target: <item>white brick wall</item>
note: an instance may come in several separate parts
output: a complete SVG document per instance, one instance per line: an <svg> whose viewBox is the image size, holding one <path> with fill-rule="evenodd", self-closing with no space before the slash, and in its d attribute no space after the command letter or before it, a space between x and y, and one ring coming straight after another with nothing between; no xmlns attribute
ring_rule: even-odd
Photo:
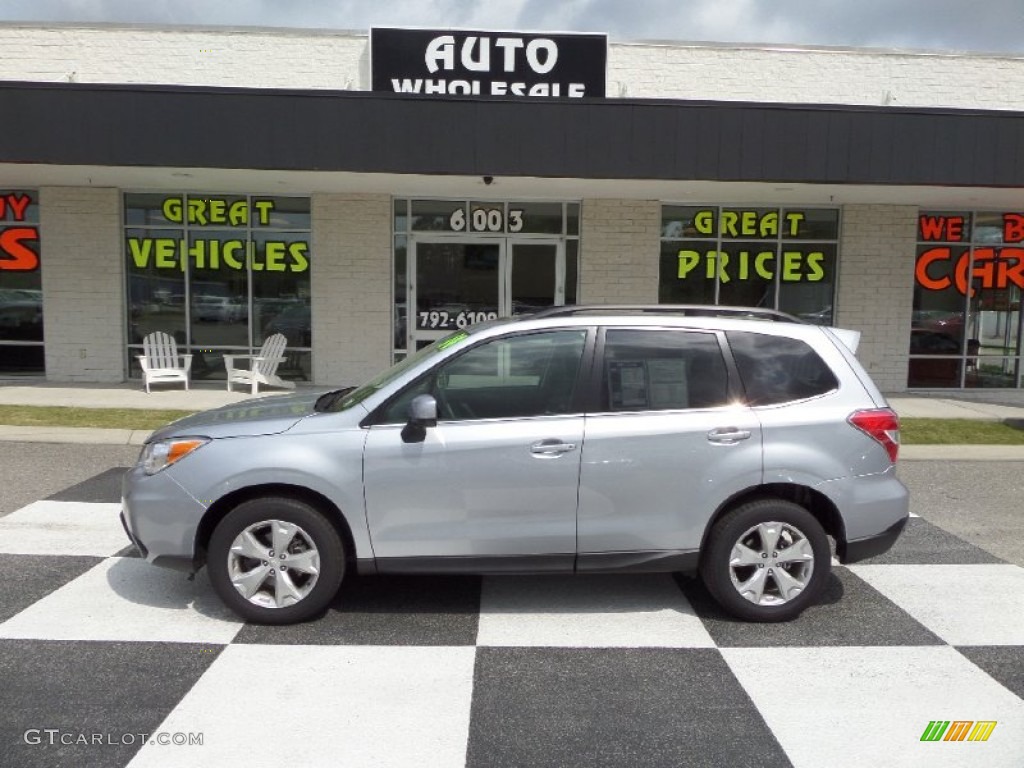
<svg viewBox="0 0 1024 768"><path fill-rule="evenodd" d="M585 199L581 207L581 274L580 303L657 303L658 295L661 203L656 200Z"/></svg>
<svg viewBox="0 0 1024 768"><path fill-rule="evenodd" d="M312 328L314 355L314 383L326 385L353 385L361 383L390 364L392 345L391 327L393 302L392 298L391 197L384 195L315 194L312 198L313 247L311 265Z"/></svg>
<svg viewBox="0 0 1024 768"><path fill-rule="evenodd" d="M916 243L916 218L918 209L913 206L849 205L843 208L838 280L839 285L836 326L862 331L858 357L883 392L905 391L907 382L907 357L909 346Z"/></svg>
<svg viewBox="0 0 1024 768"><path fill-rule="evenodd" d="M722 44L610 43L606 88L610 97L667 98L802 103L833 103L1024 110L1024 58L1020 56L782 47L741 47ZM368 33L362 32L263 29L88 26L0 23L0 80L69 81L88 83L144 83L281 88L367 90L369 86Z"/></svg>
<svg viewBox="0 0 1024 768"><path fill-rule="evenodd" d="M44 187L40 191L40 227L46 376L48 380L60 382L119 382L124 380L125 315L124 310L124 262L122 257L120 193L115 189Z"/></svg>

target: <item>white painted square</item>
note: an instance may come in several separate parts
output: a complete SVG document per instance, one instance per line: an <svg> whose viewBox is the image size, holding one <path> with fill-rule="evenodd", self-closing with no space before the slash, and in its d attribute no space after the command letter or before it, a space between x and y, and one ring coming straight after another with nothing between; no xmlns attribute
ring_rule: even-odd
<svg viewBox="0 0 1024 768"><path fill-rule="evenodd" d="M483 583L477 644L483 646L572 647L590 648L611 647L714 647L714 642L674 580L667 574L643 575L593 575L514 577L487 577Z"/></svg>
<svg viewBox="0 0 1024 768"><path fill-rule="evenodd" d="M159 728L160 732L203 732L202 746L144 746L130 763L131 768L223 768L240 762L249 768L318 767L445 768L464 765L468 741L475 652L473 647L263 646L239 644L227 647Z"/></svg>
<svg viewBox="0 0 1024 768"><path fill-rule="evenodd" d="M42 500L38 501L0 518L0 553L11 554L109 556L115 554L130 544L119 517L121 506L115 503L66 502Z"/></svg>
<svg viewBox="0 0 1024 768"><path fill-rule="evenodd" d="M0 625L0 637L57 640L158 641L225 644L231 642L243 623L219 601L202 570L193 581L188 581L184 573L157 567L137 558L108 558L77 578L27 608Z"/></svg>
<svg viewBox="0 0 1024 768"><path fill-rule="evenodd" d="M765 648L726 648L720 650L733 673L737 677L796 768L863 768L868 765L931 768L1020 768L1024 763L1024 702L948 645L923 647ZM920 742L921 737L932 720L994 720L998 723L987 742Z"/></svg>
<svg viewBox="0 0 1024 768"><path fill-rule="evenodd" d="M854 565L849 569L884 595L945 641L953 645L1024 645L1024 569L1012 564L974 564L902 565Z"/></svg>

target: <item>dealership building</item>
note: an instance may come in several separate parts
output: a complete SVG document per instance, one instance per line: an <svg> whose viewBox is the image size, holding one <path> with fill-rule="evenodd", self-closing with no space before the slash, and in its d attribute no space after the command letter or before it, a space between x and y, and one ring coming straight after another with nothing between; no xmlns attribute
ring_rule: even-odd
<svg viewBox="0 0 1024 768"><path fill-rule="evenodd" d="M763 307L862 332L859 357L884 391L1022 387L1021 293L1024 288L1024 56L607 40L604 35L477 30L375 29L368 32L0 23L0 379L34 377L56 382L118 382L136 377L144 336L165 330L193 357L193 379L224 379L223 355L255 350L274 332L288 338L282 376L318 385L357 384L398 358L469 323L557 304L704 303Z"/></svg>

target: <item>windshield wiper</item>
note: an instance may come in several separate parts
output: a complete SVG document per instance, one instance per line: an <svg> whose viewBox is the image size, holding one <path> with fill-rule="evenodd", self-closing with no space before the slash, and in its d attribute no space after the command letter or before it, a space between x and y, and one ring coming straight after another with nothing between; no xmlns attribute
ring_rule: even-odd
<svg viewBox="0 0 1024 768"><path fill-rule="evenodd" d="M356 389L354 385L325 393L318 398L314 405L314 412L322 412L330 410L338 400Z"/></svg>

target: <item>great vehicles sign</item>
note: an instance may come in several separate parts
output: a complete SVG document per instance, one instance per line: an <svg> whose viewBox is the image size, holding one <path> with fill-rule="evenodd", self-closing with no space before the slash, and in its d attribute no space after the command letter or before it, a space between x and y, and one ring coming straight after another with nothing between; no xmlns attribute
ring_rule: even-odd
<svg viewBox="0 0 1024 768"><path fill-rule="evenodd" d="M458 95L509 98L564 98L605 97L607 37L599 34L562 34L374 28L370 31L372 91L444 96Z"/></svg>

